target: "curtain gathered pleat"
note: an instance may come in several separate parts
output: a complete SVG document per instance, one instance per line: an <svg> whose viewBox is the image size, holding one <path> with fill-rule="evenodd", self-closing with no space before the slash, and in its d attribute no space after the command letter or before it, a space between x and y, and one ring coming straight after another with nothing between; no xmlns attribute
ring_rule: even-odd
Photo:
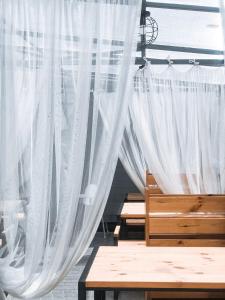
<svg viewBox="0 0 225 300"><path fill-rule="evenodd" d="M128 130L129 144L125 135L124 137L121 151L125 168L129 163L133 168L127 168L128 172L133 172L132 178L142 175L142 182L145 178L145 172L143 158L147 165L147 169L152 172L161 188L166 193L194 193L198 194L205 193L212 193L216 194L225 193L225 118L225 100L224 69L210 70L199 66L195 66L185 73L178 72L171 66L165 71L160 74L154 73L149 65L137 72L134 82L134 90L133 97L129 107L131 125L127 126ZM142 155L133 155L137 149L141 149Z"/></svg>
<svg viewBox="0 0 225 300"><path fill-rule="evenodd" d="M124 132L121 146L119 156L121 162L124 168L131 179L141 193L144 194L146 171L148 168L147 162L145 160L142 149L135 131L134 125L130 111L129 107L128 112L127 120Z"/></svg>
<svg viewBox="0 0 225 300"><path fill-rule="evenodd" d="M131 54L135 52L136 29L140 14L140 0L37 0L0 0L0 240L0 288L19 298L28 299L39 297L49 292L65 275L87 250L100 222L109 193L114 174L125 123L134 61Z"/></svg>

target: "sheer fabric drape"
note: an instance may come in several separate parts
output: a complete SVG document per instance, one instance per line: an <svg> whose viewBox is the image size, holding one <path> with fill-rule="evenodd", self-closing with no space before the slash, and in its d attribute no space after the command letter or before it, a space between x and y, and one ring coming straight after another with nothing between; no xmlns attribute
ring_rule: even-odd
<svg viewBox="0 0 225 300"><path fill-rule="evenodd" d="M102 215L112 182L123 132L130 89L129 85L131 76L132 52L135 48L135 30L139 17L141 2L137 0L87 0L0 0L0 184L0 237L2 241L0 248L0 287L16 297L27 298L39 297L47 293L64 277L72 264L76 263L86 250L92 240Z"/></svg>
<svg viewBox="0 0 225 300"><path fill-rule="evenodd" d="M131 116L130 109L129 107L127 121L123 136L119 157L122 164L127 173L141 193L144 194L144 190L146 178L146 171L148 168L147 164L145 160L138 140L138 136L136 134L133 122Z"/></svg>
<svg viewBox="0 0 225 300"><path fill-rule="evenodd" d="M135 78L134 94L129 108L133 128L148 168L152 172L163 191L167 193L225 193L225 146L224 142L225 138L225 104L224 69L216 70L211 70L196 66L186 73L181 73L177 71L171 66L164 72L160 74L155 74L149 65L138 72ZM141 165L139 156L135 156L134 160L136 165ZM131 151L129 147L127 152Z"/></svg>

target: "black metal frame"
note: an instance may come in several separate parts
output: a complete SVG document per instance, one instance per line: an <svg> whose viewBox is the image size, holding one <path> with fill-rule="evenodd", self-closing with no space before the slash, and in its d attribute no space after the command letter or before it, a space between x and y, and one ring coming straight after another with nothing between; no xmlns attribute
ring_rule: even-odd
<svg viewBox="0 0 225 300"><path fill-rule="evenodd" d="M195 5L179 4L164 3L152 2L147 2L146 0L146 7L155 8L169 9L178 10L195 11L199 12L218 13L220 12L220 9L218 7L202 6Z"/></svg>
<svg viewBox="0 0 225 300"><path fill-rule="evenodd" d="M94 260L99 248L97 247L95 248L94 248L90 257L80 278L78 284L78 300L86 300L86 293L89 289L90 290L94 291L94 299L97 300L105 300L105 292L108 291L113 291L114 293L114 299L117 299L119 291L173 291L179 291L200 292L224 292L224 299L225 297L225 289L221 289L199 288L178 288L180 289L174 288L142 288L138 287L128 288L122 288L120 287L116 288L104 287L100 288L102 287L95 288L97 287L90 288L92 287L86 287L86 279L87 277Z"/></svg>
<svg viewBox="0 0 225 300"><path fill-rule="evenodd" d="M182 65L199 64L197 65L207 66L220 67L224 65L224 60L212 59L195 59L197 60L191 59L171 59L170 63L176 65ZM168 65L169 63L168 59L154 59L156 58L151 59L147 58L144 59L140 57L141 58L136 58L135 64L138 65L144 65L146 62L146 60L155 65Z"/></svg>
<svg viewBox="0 0 225 300"><path fill-rule="evenodd" d="M224 51L209 49L198 48L188 47L182 47L166 45L151 44L147 45L144 44L145 38L142 34L141 37L141 43L138 44L137 51L141 51L141 57L136 57L135 65L145 65L146 53L146 49L150 49L168 51L172 51L190 53L204 54L215 55L223 55ZM219 13L220 9L217 7L200 6L192 5L178 4L151 2L147 2L147 0L142 0L142 17L147 9L148 8L157 8L178 10L195 11L202 12L215 13ZM224 59L196 59L199 65L219 67L224 66ZM193 59L173 59L173 64L179 65L183 65L190 64ZM152 64L156 64L160 65L164 64L168 64L168 59L160 59L152 58L154 59L147 58ZM143 25L143 18L141 18L140 24Z"/></svg>
<svg viewBox="0 0 225 300"><path fill-rule="evenodd" d="M165 45L157 44L147 44L149 45L145 45L145 48L150 50L154 50L171 51L179 52L190 53L200 54L215 55L224 55L224 51L220 50L209 49L201 48L188 47L178 46ZM141 51L143 46L141 45L143 44L139 43L137 49L137 51Z"/></svg>
<svg viewBox="0 0 225 300"><path fill-rule="evenodd" d="M95 247L92 251L92 252L89 259L88 260L82 273L79 280L78 285L78 300L86 300L86 290L88 290L85 285L85 282L88 274L93 262L98 251L98 247Z"/></svg>

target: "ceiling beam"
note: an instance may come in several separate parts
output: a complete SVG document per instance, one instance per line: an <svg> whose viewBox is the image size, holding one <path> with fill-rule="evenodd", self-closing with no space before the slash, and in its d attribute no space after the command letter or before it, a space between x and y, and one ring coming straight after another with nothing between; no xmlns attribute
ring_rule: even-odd
<svg viewBox="0 0 225 300"><path fill-rule="evenodd" d="M165 45L157 44L151 44L142 46L141 43L139 43L137 49L137 51L141 51L141 50L143 47L147 49L157 50L170 51L180 52L193 53L200 54L217 55L222 55L225 53L221 50L217 50L201 48L186 47L178 46Z"/></svg>
<svg viewBox="0 0 225 300"><path fill-rule="evenodd" d="M220 67L224 65L224 60L212 59L196 59L195 62L203 66L209 66ZM193 60L187 59L172 59L171 62L172 64L177 65L193 65ZM153 58L151 59L147 58L147 59L151 64L158 65L168 65L169 63L167 59L157 59ZM145 64L145 60L141 59L143 58L137 57L135 63L137 65L143 65Z"/></svg>
<svg viewBox="0 0 225 300"><path fill-rule="evenodd" d="M176 4L166 3L150 2L146 2L146 7L155 8L171 9L178 10L194 11L203 12L219 13L220 11L219 7L199 6L197 5Z"/></svg>

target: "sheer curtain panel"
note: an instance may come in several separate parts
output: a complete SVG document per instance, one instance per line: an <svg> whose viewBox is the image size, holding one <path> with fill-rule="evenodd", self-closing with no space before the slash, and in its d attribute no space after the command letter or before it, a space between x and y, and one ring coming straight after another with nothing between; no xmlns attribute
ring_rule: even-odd
<svg viewBox="0 0 225 300"><path fill-rule="evenodd" d="M134 134L130 134L132 148L136 147L135 151L140 148L148 169L152 172L162 190L166 193L173 193L216 194L225 193L225 110L225 102L224 67L217 70L195 66L185 73L178 72L171 66L161 74L154 73L149 65L142 70L138 71L135 78L133 99L130 104L129 110ZM141 166L133 169L137 177L142 167L143 158L139 154L133 156L132 165ZM126 152L131 152L131 147Z"/></svg>
<svg viewBox="0 0 225 300"><path fill-rule="evenodd" d="M82 256L93 238L103 213L110 189L116 165L124 127L133 68L132 54L136 47L135 43L137 23L139 18L141 1L136 0L0 0L0 240L0 287L14 296L26 299L40 297L50 291Z"/></svg>
<svg viewBox="0 0 225 300"><path fill-rule="evenodd" d="M144 157L135 131L134 124L131 117L130 107L128 113L127 121L123 136L122 144L121 145L119 157L122 164L127 173L133 182L142 194L144 194L144 190L146 178L146 171L148 167ZM133 105L130 103L131 107ZM132 100L129 101L132 102Z"/></svg>

